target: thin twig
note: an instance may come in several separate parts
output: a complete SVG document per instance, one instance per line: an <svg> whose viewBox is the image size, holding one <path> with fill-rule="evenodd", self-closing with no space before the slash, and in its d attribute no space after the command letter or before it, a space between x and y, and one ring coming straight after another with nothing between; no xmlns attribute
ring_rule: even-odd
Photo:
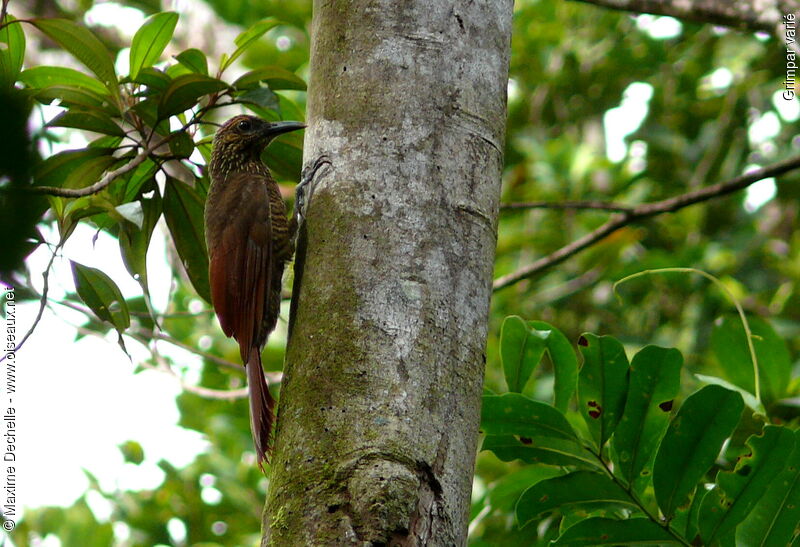
<svg viewBox="0 0 800 547"><path fill-rule="evenodd" d="M521 202L505 203L500 205L500 210L534 209L538 208L555 209L585 209L602 210L618 212L628 212L633 211L634 207L616 203L597 201L564 201L560 202L540 201L533 201L531 202Z"/></svg>
<svg viewBox="0 0 800 547"><path fill-rule="evenodd" d="M42 318L47 301L47 296L49 289L49 278L50 270L54 262L56 256L63 243L63 241L56 245L46 268L42 274L43 282L43 288L40 300L39 308L36 316L31 326L22 339L16 346L13 351L15 354L23 346L33 333ZM7 351L0 359L0 362L4 361L9 354Z"/></svg>
<svg viewBox="0 0 800 547"><path fill-rule="evenodd" d="M150 352L157 365L153 365L146 362L139 363L143 368L164 373L176 379L179 383L184 391L196 394L205 398L221 400L236 400L248 397L248 387L230 390L221 390L194 385L187 382L178 374L174 371L167 361L160 353L154 343L151 345L147 339L126 332L126 335L144 345ZM98 334L90 331L89 334ZM79 327L79 331L84 330Z"/></svg>
<svg viewBox="0 0 800 547"><path fill-rule="evenodd" d="M510 274L497 278L493 284L493 290L497 291L536 274L563 261L627 225L663 213L674 212L686 207L735 192L763 179L780 175L800 167L800 156L796 156L783 161L708 187L656 202L639 205L629 211L615 214L605 223L593 231L524 267Z"/></svg>
<svg viewBox="0 0 800 547"><path fill-rule="evenodd" d="M27 192L73 198L86 196L94 194L104 189L116 179L134 170L149 157L152 152L166 142L166 139L160 141L156 144L150 146L141 152L129 162L114 170L108 172L97 182L87 187L77 189L43 186L34 186L27 188Z"/></svg>

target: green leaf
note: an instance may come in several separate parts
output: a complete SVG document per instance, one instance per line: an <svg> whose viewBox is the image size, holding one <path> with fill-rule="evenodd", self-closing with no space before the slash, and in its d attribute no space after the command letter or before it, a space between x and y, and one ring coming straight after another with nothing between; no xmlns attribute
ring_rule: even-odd
<svg viewBox="0 0 800 547"><path fill-rule="evenodd" d="M793 433L795 443L791 455L786 459L784 467L771 483L770 487L752 509L747 517L736 529L736 544L765 547L776 545L786 545L790 543L800 520L800 430Z"/></svg>
<svg viewBox="0 0 800 547"><path fill-rule="evenodd" d="M154 180L154 176L159 167L155 163L148 159L138 166L133 172L128 174L126 184L112 187L116 190L115 195L117 203L125 203L137 200L141 198L141 193L145 191L144 188L151 190L155 188Z"/></svg>
<svg viewBox="0 0 800 547"><path fill-rule="evenodd" d="M717 538L731 531L748 516L751 510L759 501L788 461L795 447L795 435L789 428L768 425L764 429L762 436L751 436L746 443L751 449L750 454L740 458L733 472L722 472L717 475L717 486L705 498L701 507L699 521L701 536L707 544L712 545Z"/></svg>
<svg viewBox="0 0 800 547"><path fill-rule="evenodd" d="M127 305L118 287L110 277L98 269L82 265L70 260L77 293L86 305L102 320L111 323L120 334L130 326L130 318Z"/></svg>
<svg viewBox="0 0 800 547"><path fill-rule="evenodd" d="M80 26L69 20L63 19L36 19L29 21L45 34L74 56L95 74L112 93L119 93L116 87L117 81L112 56L104 44L87 28Z"/></svg>
<svg viewBox="0 0 800 547"><path fill-rule="evenodd" d="M298 180L302 162L302 153L303 140L300 132L293 132L282 135L268 146L262 155L262 159L266 162L275 177L279 179L290 180Z"/></svg>
<svg viewBox="0 0 800 547"><path fill-rule="evenodd" d="M169 120L165 118L161 118L158 113L159 103L156 97L143 100L135 104L131 109L134 112L144 120L147 126L155 128L157 133L166 137L170 132L170 127Z"/></svg>
<svg viewBox="0 0 800 547"><path fill-rule="evenodd" d="M48 158L43 162L38 164L34 172L34 180L36 185L53 186L62 186L67 178L77 169L90 160L102 156L110 157L114 149L96 148L83 148L85 149L70 150L64 151Z"/></svg>
<svg viewBox="0 0 800 547"><path fill-rule="evenodd" d="M110 116L105 115L97 111L81 111L75 109L63 112L57 116L46 125L49 127L67 127L86 130L104 134L124 137L125 133Z"/></svg>
<svg viewBox="0 0 800 547"><path fill-rule="evenodd" d="M59 106L70 108L76 108L84 110L95 110L112 115L118 115L118 110L110 103L100 96L93 93L76 87L56 86L51 86L46 88L39 90L34 93L34 98L42 104L49 105L54 101L58 101Z"/></svg>
<svg viewBox="0 0 800 547"><path fill-rule="evenodd" d="M525 491L520 498L516 508L516 515L519 526L523 527L532 521L549 512L562 508L562 511L571 510L577 505L586 506L624 505L629 506L635 506L633 499L616 483L603 473L581 470L562 476L540 481Z"/></svg>
<svg viewBox="0 0 800 547"><path fill-rule="evenodd" d="M106 211L105 204L98 203L102 200L94 196L86 196L70 200L65 200L66 204L63 209L57 217L59 232L62 241L66 241L72 233L80 220Z"/></svg>
<svg viewBox="0 0 800 547"><path fill-rule="evenodd" d="M162 200L157 186L153 185L153 195L149 198L142 197L139 201L143 215L142 222L140 227L124 222L118 236L124 264L128 271L141 285L145 293L149 293L146 263L147 252L153 231L162 212Z"/></svg>
<svg viewBox="0 0 800 547"><path fill-rule="evenodd" d="M107 95L107 90L102 82L88 75L73 69L65 67L41 66L37 66L25 70L19 75L19 80L29 87L41 89L53 86L67 86L74 87L91 92L101 97Z"/></svg>
<svg viewBox="0 0 800 547"><path fill-rule="evenodd" d="M256 105L263 108L275 111L278 115L280 112L280 107L279 100L276 94L268 88L264 87L265 88L255 88L236 96L236 100L242 103L247 103Z"/></svg>
<svg viewBox="0 0 800 547"><path fill-rule="evenodd" d="M5 47L0 47L0 84L10 87L15 83L22 67L24 59L26 43L24 34L21 23L8 23L17 20L8 13L2 22L8 24L0 32L0 43L5 44Z"/></svg>
<svg viewBox="0 0 800 547"><path fill-rule="evenodd" d="M178 14L174 12L161 12L148 17L136 33L133 38L130 50L130 78L135 79L141 69L145 67L149 67L156 63L164 49L171 39L178 20Z"/></svg>
<svg viewBox="0 0 800 547"><path fill-rule="evenodd" d="M191 136L184 131L178 131L173 133L169 143L170 152L179 158L188 158L194 151L194 142Z"/></svg>
<svg viewBox="0 0 800 547"><path fill-rule="evenodd" d="M739 421L744 405L741 394L710 384L688 397L669 426L656 455L653 471L653 485L657 502L667 519L671 519L678 507L684 504L688 495L714 463L724 441L731 435Z"/></svg>
<svg viewBox="0 0 800 547"><path fill-rule="evenodd" d="M699 374L695 374L695 377L703 383L717 385L731 390L736 391L742 395L745 404L755 412L763 416L767 416L767 412L763 405L758 401L752 393L741 387L717 377Z"/></svg>
<svg viewBox="0 0 800 547"><path fill-rule="evenodd" d="M680 371L684 360L679 351L650 345L644 348L635 355L631 363L628 394L623 414L615 432L613 442L618 460L620 473L630 485L641 474L651 475L652 471L652 461L659 443L668 425L674 398L678 395L680 384Z"/></svg>
<svg viewBox="0 0 800 547"><path fill-rule="evenodd" d="M504 321L501 328L500 341L500 354L504 373L508 388L512 392L521 393L533 372L534 368L540 361L545 349L545 340L549 335L549 331L540 332L529 328L526 322L518 316L509 316Z"/></svg>
<svg viewBox="0 0 800 547"><path fill-rule="evenodd" d="M141 464L144 460L144 452L141 444L135 441L130 441L130 440L118 446L122 454L125 462L137 465Z"/></svg>
<svg viewBox="0 0 800 547"><path fill-rule="evenodd" d="M203 201L198 195L196 191L174 178L168 176L166 184L163 202L164 216L179 256L191 282L199 296L210 302L210 293L208 273L208 258L205 244L204 229L204 206Z"/></svg>
<svg viewBox="0 0 800 547"><path fill-rule="evenodd" d="M679 507L673 519L670 523L671 528L683 534L683 536L689 540L696 538L699 543L698 520L701 506L704 498L708 495L710 491L706 489L704 485L698 485L692 496L691 504Z"/></svg>
<svg viewBox="0 0 800 547"><path fill-rule="evenodd" d="M278 66L267 66L250 71L243 75L234 82L233 87L240 90L258 88L261 82L266 83L271 90L283 90L287 89L298 90L306 90L306 83L298 76L294 73Z"/></svg>
<svg viewBox="0 0 800 547"><path fill-rule="evenodd" d="M175 57L179 63L187 68L192 72L203 75L208 75L208 66L207 59L204 53L198 49L191 48L182 52Z"/></svg>
<svg viewBox="0 0 800 547"><path fill-rule="evenodd" d="M150 67L145 67L141 69L136 77L131 79L135 82L147 86L147 90L139 93L143 96L157 95L163 93L169 86L173 80L168 74L156 68Z"/></svg>
<svg viewBox="0 0 800 547"><path fill-rule="evenodd" d="M158 106L158 119L164 119L170 116L184 112L194 106L200 97L208 94L215 93L227 88L227 84L217 79L199 74L188 74L177 77L173 80L161 96Z"/></svg>
<svg viewBox="0 0 800 547"><path fill-rule="evenodd" d="M481 424L481 430L488 435L517 435L529 438L540 436L561 438L575 441L578 437L563 414L551 406L541 402L532 400L520 394L514 393L507 393L502 395L484 395L482 399Z"/></svg>
<svg viewBox="0 0 800 547"><path fill-rule="evenodd" d="M524 468L505 474L488 487L488 501L491 508L506 513L513 511L522 493L528 488L541 481L563 474L560 470L551 467L533 466L525 466Z"/></svg>
<svg viewBox="0 0 800 547"><path fill-rule="evenodd" d="M541 321L529 321L528 326L540 331L550 331L550 335L545 339L546 350L549 355L554 368L555 383L554 388L554 406L563 413L567 412L569 401L576 389L578 376L578 363L576 355L569 341L563 333L548 323Z"/></svg>
<svg viewBox="0 0 800 547"><path fill-rule="evenodd" d="M650 544L659 545L679 543L661 526L647 518L633 518L625 520L602 518L588 518L569 528L556 540L549 545L560 545L574 547L584 546L619 545L635 545Z"/></svg>
<svg viewBox="0 0 800 547"><path fill-rule="evenodd" d="M275 18L267 18L256 23L246 30L238 35L234 42L237 48L231 56L226 59L224 55L221 64L221 71L227 69L237 58L243 54L245 50L255 43L260 37L280 23Z"/></svg>
<svg viewBox="0 0 800 547"><path fill-rule="evenodd" d="M615 429L623 413L628 385L628 361L623 348L619 341L609 336L598 337L588 333L581 336L578 345L584 361L579 374L578 393L578 401L580 410L598 447L602 448Z"/></svg>
<svg viewBox="0 0 800 547"><path fill-rule="evenodd" d="M758 317L748 318L753 338L753 345L758 359L762 398L766 405L784 396L791 377L791 358L785 342L774 330L768 322ZM711 347L725 374L726 379L750 392L755 393L753 366L743 327L738 318L724 317L716 322L711 337Z"/></svg>
<svg viewBox="0 0 800 547"><path fill-rule="evenodd" d="M559 466L577 466L583 468L597 469L599 465L595 458L576 441L538 435L532 438L518 437L511 435L487 435L483 442L481 450L491 450L501 461L510 462L518 459L526 463Z"/></svg>

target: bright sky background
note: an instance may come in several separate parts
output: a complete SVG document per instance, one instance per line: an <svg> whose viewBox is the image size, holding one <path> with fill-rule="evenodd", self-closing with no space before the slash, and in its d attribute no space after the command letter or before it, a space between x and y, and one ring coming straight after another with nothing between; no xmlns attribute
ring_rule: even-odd
<svg viewBox="0 0 800 547"><path fill-rule="evenodd" d="M165 458L178 468L187 465L207 446L201 435L176 426L179 415L174 400L181 390L175 378L149 371L134 375L134 363L149 355L132 341L128 345L133 363L117 347L114 333L106 341L90 335L75 343L75 326L86 321L83 315L55 304L57 315L47 309L36 331L17 357L18 449L18 506L71 505L88 487L83 468L98 477L104 490L154 488L164 479L155 462ZM93 244L94 231L82 224L69 241L51 276L50 296L56 300L74 289L68 258L101 269L117 282L126 298L140 295L140 289L122 264L117 241L101 232ZM644 158L644 143L629 143L624 140L644 122L654 89L648 83L634 82L625 91L619 106L607 112L604 121L608 158L616 162ZM797 100L785 101L777 90L773 102L776 110L758 114L752 121L749 134L752 145L768 147L783 123L796 121L800 115L800 104ZM164 310L172 277L167 266L163 231L155 230L148 257L149 274L155 307ZM140 11L111 3L97 4L87 15L87 21L124 26L124 33L132 35L144 19ZM655 38L670 38L682 33L681 23L669 17L638 16L637 24ZM751 213L775 195L775 180L767 179L748 188L745 206ZM146 459L140 467L124 463L117 445L132 439L142 443ZM41 274L49 259L49 249L39 248L27 261L37 289L41 290ZM723 94L735 79L730 70L721 67L708 76L708 88ZM37 304L18 305L18 333L25 332L36 314ZM89 503L98 517L107 519L110 509L105 501L90 496ZM183 364L199 362L193 355L177 350L168 354ZM62 148L71 148L85 144L77 139ZM509 96L519 92L510 81ZM48 241L55 242L56 234L48 233Z"/></svg>

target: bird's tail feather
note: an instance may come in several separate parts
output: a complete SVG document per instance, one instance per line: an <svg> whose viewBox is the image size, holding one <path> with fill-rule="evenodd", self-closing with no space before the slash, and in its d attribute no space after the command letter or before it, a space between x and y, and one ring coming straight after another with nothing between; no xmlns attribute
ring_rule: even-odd
<svg viewBox="0 0 800 547"><path fill-rule="evenodd" d="M255 346L250 352L246 367L250 394L250 417L251 429L259 467L263 470L263 461L269 462L269 455L271 448L271 436L274 420L274 400L269 390L262 367L260 352Z"/></svg>

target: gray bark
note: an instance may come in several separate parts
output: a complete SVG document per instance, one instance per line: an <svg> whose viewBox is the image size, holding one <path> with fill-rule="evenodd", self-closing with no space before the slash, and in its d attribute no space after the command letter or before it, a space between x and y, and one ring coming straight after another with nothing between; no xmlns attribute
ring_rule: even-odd
<svg viewBox="0 0 800 547"><path fill-rule="evenodd" d="M326 153L333 163L318 174L298 243L290 334L264 523L263 545L465 545L479 418L505 127L507 75L513 0L315 0L312 30L312 51L305 152L307 165Z"/></svg>
<svg viewBox="0 0 800 547"><path fill-rule="evenodd" d="M722 25L744 30L761 31L783 38L783 16L792 12L800 18L800 2L795 0L661 0L576 0L578 1L604 7L638 13L648 13L669 16L689 21Z"/></svg>

